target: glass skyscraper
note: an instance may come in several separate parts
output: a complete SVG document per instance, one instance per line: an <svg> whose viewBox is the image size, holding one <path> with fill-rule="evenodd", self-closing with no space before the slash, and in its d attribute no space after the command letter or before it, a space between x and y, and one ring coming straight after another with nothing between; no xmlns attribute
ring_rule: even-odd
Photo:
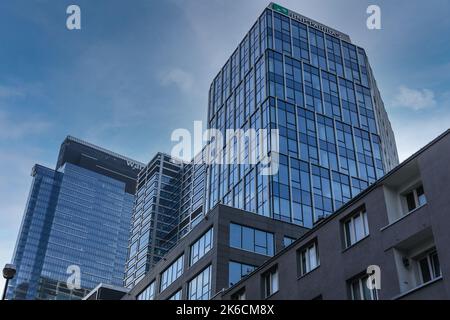
<svg viewBox="0 0 450 320"><path fill-rule="evenodd" d="M8 299L80 299L88 292L100 283L123 286L123 272L126 259L130 222L133 205L137 174L143 168L143 164L72 137L67 137L61 147L56 170L39 165L34 166L32 172L33 180L14 254L13 262L17 267L17 275L10 283L7 293ZM66 283L73 274L74 267L80 270L80 286L74 288Z"/></svg>
<svg viewBox="0 0 450 320"><path fill-rule="evenodd" d="M187 164L177 161L170 156L159 152L139 174L135 203L132 217L132 221L127 262L125 272L124 285L129 288L133 286L142 279L149 270L155 264L186 234L201 220L203 211L205 178L206 166L201 163L201 154Z"/></svg>
<svg viewBox="0 0 450 320"><path fill-rule="evenodd" d="M279 220L310 228L318 221L332 213L398 164L398 156L393 132L364 49L352 44L349 36L278 5L270 3L212 82L209 93L208 128L221 130L223 150L232 149L235 157L230 165L225 158L222 164L205 164L205 160L211 161L208 146L188 164L174 161L169 155L158 154L139 175L137 195L132 220L132 229L125 275L125 286L131 288L187 233L218 203L241 209ZM227 137L226 129L241 130L277 129L279 133L278 149L273 148L271 137L244 141L245 148L239 150L239 136ZM245 162L253 150L266 150L265 158L277 152L280 169L276 175L261 175L266 164ZM212 142L215 157L228 157L227 151L220 152Z"/></svg>
<svg viewBox="0 0 450 320"><path fill-rule="evenodd" d="M398 157L393 132L364 49L352 44L349 36L271 2L217 75L211 85L209 96L208 127L218 129L223 133L227 129L279 129L279 173L272 176L261 175L262 164L219 164L207 166L206 212L218 202L259 214L310 228L318 221L331 213L398 164ZM249 150L261 148L260 141L245 141L249 146L245 148L243 158L249 158ZM265 149L269 154L276 151L267 138ZM235 138L227 141L224 134L223 145L236 144Z"/></svg>

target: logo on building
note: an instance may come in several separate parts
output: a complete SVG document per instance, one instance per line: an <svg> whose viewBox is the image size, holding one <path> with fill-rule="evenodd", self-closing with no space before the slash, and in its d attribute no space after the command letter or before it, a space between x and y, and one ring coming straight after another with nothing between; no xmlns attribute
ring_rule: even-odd
<svg viewBox="0 0 450 320"><path fill-rule="evenodd" d="M350 41L350 38L346 35L339 32L331 28L317 22L306 17L291 11L277 4L273 3L272 4L271 6L272 10L273 10L283 14L290 17L290 18L307 25L312 28L317 29L323 32L338 38L341 38L347 41Z"/></svg>
<svg viewBox="0 0 450 320"><path fill-rule="evenodd" d="M127 160L127 166L131 167L133 169L137 169L141 170L144 169L145 166L139 163L137 163L131 160Z"/></svg>
<svg viewBox="0 0 450 320"><path fill-rule="evenodd" d="M287 15L289 14L289 10L277 4L273 3L272 5L272 9L283 14Z"/></svg>

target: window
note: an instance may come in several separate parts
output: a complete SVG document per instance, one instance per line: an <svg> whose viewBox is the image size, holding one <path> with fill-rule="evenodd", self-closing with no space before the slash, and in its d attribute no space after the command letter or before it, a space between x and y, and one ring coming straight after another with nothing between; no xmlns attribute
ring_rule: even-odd
<svg viewBox="0 0 450 320"><path fill-rule="evenodd" d="M296 239L286 236L284 236L283 241L283 245L285 248L292 244Z"/></svg>
<svg viewBox="0 0 450 320"><path fill-rule="evenodd" d="M341 48L339 39L329 35L326 35L327 49L329 68L329 69L335 73L339 76L343 77L343 68L342 61Z"/></svg>
<svg viewBox="0 0 450 320"><path fill-rule="evenodd" d="M205 269L197 276L189 282L188 295L188 300L209 300L211 291L211 265Z"/></svg>
<svg viewBox="0 0 450 320"><path fill-rule="evenodd" d="M336 209L340 208L343 204L347 202L351 199L351 195L350 180L348 176L344 174L338 172L332 171L332 184L334 199L335 207Z"/></svg>
<svg viewBox="0 0 450 320"><path fill-rule="evenodd" d="M440 261L436 249L435 241L432 229L428 228L415 234L398 244L394 249L394 255L396 262L397 271L400 287L400 293L405 293L438 279L442 276Z"/></svg>
<svg viewBox="0 0 450 320"><path fill-rule="evenodd" d="M256 269L256 266L241 263L232 261L230 261L229 264L229 286L235 285L237 283L243 278L252 272Z"/></svg>
<svg viewBox="0 0 450 320"><path fill-rule="evenodd" d="M285 99L284 90L285 90L284 85L283 57L283 55L272 51L268 51L267 60L268 72L269 88L268 86L269 91L269 95L273 97L277 97L281 99Z"/></svg>
<svg viewBox="0 0 450 320"><path fill-rule="evenodd" d="M302 276L312 271L318 267L320 265L317 245L317 241L314 241L314 242L299 250L299 262L300 276Z"/></svg>
<svg viewBox="0 0 450 320"><path fill-rule="evenodd" d="M257 108L266 96L265 87L265 61L262 57L256 64L255 70L256 76L256 102Z"/></svg>
<svg viewBox="0 0 450 320"><path fill-rule="evenodd" d="M264 49L273 47L273 39L272 18L272 13L270 10L266 10L260 18L259 22L260 26L261 38L261 51L264 51Z"/></svg>
<svg viewBox="0 0 450 320"><path fill-rule="evenodd" d="M353 300L378 300L378 293L377 289L369 289L367 285L368 275L364 275L364 276L357 278L349 282L351 298Z"/></svg>
<svg viewBox="0 0 450 320"><path fill-rule="evenodd" d="M382 155L381 140L379 136L375 134L372 134L372 137L373 151L376 169L376 174L378 179L382 177L384 174L384 168L382 159Z"/></svg>
<svg viewBox="0 0 450 320"><path fill-rule="evenodd" d="M183 274L184 256L182 255L163 272L161 276L161 286L160 291L164 290L177 279Z"/></svg>
<svg viewBox="0 0 450 320"><path fill-rule="evenodd" d="M278 174L272 176L273 185L272 188L272 203L273 215L274 219L291 222L291 209L290 205L291 203L290 199L291 199L288 182L289 180L289 174L288 157L280 154L279 157L279 167ZM281 134L280 137L281 140Z"/></svg>
<svg viewBox="0 0 450 320"><path fill-rule="evenodd" d="M438 252L434 249L428 253L424 256L418 260L418 264L420 272L420 278L422 283L426 283L437 278L441 276L441 272L439 260L437 253Z"/></svg>
<svg viewBox="0 0 450 320"><path fill-rule="evenodd" d="M345 242L347 248L353 245L369 235L367 215L364 209L348 219L344 222Z"/></svg>
<svg viewBox="0 0 450 320"><path fill-rule="evenodd" d="M196 241L190 248L190 266L191 266L204 256L205 254L211 250L213 243L213 228L210 228L207 232Z"/></svg>
<svg viewBox="0 0 450 320"><path fill-rule="evenodd" d="M339 91L341 99L342 107L342 120L346 123L354 126L359 127L359 122L357 110L356 100L353 82L346 80L342 78L339 78Z"/></svg>
<svg viewBox="0 0 450 320"><path fill-rule="evenodd" d="M307 26L291 19L292 27L293 57L300 59L302 59L309 62L309 52L308 41Z"/></svg>
<svg viewBox="0 0 450 320"><path fill-rule="evenodd" d="M267 298L279 291L279 285L278 270L276 266L269 271L263 275L264 291L264 298Z"/></svg>
<svg viewBox="0 0 450 320"><path fill-rule="evenodd" d="M303 76L305 87L305 98L306 108L311 111L315 111L322 114L322 102L321 87L319 69L316 68L305 63L303 68L304 74L304 78Z"/></svg>
<svg viewBox="0 0 450 320"><path fill-rule="evenodd" d="M315 164L319 164L318 151L318 147L316 131L316 127L315 114L302 108L297 108L297 115L298 129L300 132L300 159Z"/></svg>
<svg viewBox="0 0 450 320"><path fill-rule="evenodd" d="M410 212L415 209L427 203L426 199L423 186L421 185L420 185L404 195L405 198L408 212Z"/></svg>
<svg viewBox="0 0 450 320"><path fill-rule="evenodd" d="M342 42L342 46L344 61L345 74L346 78L357 83L360 83L359 68L357 57L356 47L353 45L346 42Z"/></svg>
<svg viewBox="0 0 450 320"><path fill-rule="evenodd" d="M358 48L358 57L361 73L362 79L361 79L363 86L364 84L367 88L369 86L368 73L366 62L366 55L363 49L362 48Z"/></svg>
<svg viewBox="0 0 450 320"><path fill-rule="evenodd" d="M230 226L230 246L232 247L249 251L268 256L273 256L274 252L274 238L273 234L263 231L231 223Z"/></svg>
<svg viewBox="0 0 450 320"><path fill-rule="evenodd" d="M303 94L302 75L301 62L287 57L285 59L285 65L286 87L286 100L289 102L294 103L300 106L303 106Z"/></svg>
<svg viewBox="0 0 450 320"><path fill-rule="evenodd" d="M137 300L154 300L155 296L155 281L154 281L148 286L137 296Z"/></svg>
<svg viewBox="0 0 450 320"><path fill-rule="evenodd" d="M315 222L332 214L333 210L333 207L331 195L331 188L330 173L328 169L313 165L312 166L312 179L313 193L315 209Z"/></svg>
<svg viewBox="0 0 450 320"><path fill-rule="evenodd" d="M179 290L171 296L168 300L181 300L182 296L182 289Z"/></svg>
<svg viewBox="0 0 450 320"><path fill-rule="evenodd" d="M292 210L293 222L308 228L313 228L313 221L311 193L310 172L308 162L300 161L294 158L290 158L290 175L292 191Z"/></svg>
<svg viewBox="0 0 450 320"><path fill-rule="evenodd" d="M282 52L288 55L291 55L291 41L290 24L290 20L289 18L278 13L274 12L274 17L273 15L274 23L275 47L277 51Z"/></svg>
<svg viewBox="0 0 450 320"><path fill-rule="evenodd" d="M231 300L246 300L246 295L245 288L240 289L238 292L237 292L231 295Z"/></svg>
<svg viewBox="0 0 450 320"><path fill-rule="evenodd" d="M341 119L341 112L339 100L338 87L337 80L336 76L332 74L322 70L321 72L322 76L322 84L324 99L324 103L323 110L326 116L334 117L337 119Z"/></svg>
<svg viewBox="0 0 450 320"><path fill-rule="evenodd" d="M314 66L324 69L328 68L327 67L325 49L324 38L324 34L320 31L315 29L309 28L309 37L311 56L311 60Z"/></svg>
<svg viewBox="0 0 450 320"><path fill-rule="evenodd" d="M369 131L372 133L377 133L377 129L374 110L372 102L372 98L371 94L370 89L357 85L356 86L356 95L359 109L360 113L360 119L361 127L365 130Z"/></svg>
<svg viewBox="0 0 450 320"><path fill-rule="evenodd" d="M357 172L355 151L353 139L352 128L351 126L341 122L336 121L336 129L338 149L339 157L340 169L339 171L353 177L357 177L358 176Z"/></svg>
<svg viewBox="0 0 450 320"><path fill-rule="evenodd" d="M336 170L338 170L337 151L336 147L335 134L333 122L333 119L319 115L317 115L317 121L319 137L320 166Z"/></svg>
<svg viewBox="0 0 450 320"><path fill-rule="evenodd" d="M358 162L359 170L359 178L368 182L371 183L375 182L376 179L374 163L372 148L370 140L370 136L368 132L355 128L354 129L355 139L356 153Z"/></svg>

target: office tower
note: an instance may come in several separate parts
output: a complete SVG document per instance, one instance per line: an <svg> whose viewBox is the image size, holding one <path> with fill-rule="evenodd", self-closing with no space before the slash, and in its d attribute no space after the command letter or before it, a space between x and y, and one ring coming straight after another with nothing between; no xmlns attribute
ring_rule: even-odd
<svg viewBox="0 0 450 320"><path fill-rule="evenodd" d="M450 171L448 167L450 160L450 130L447 131L399 165L328 218L314 227L308 234L301 237L281 254L270 259L250 276L217 296L220 299L253 300L264 299L270 295L271 299L280 300L298 299L303 300L321 299L334 300L437 300L450 298L448 235L450 220L447 209L450 205L450 199L445 191L450 181Z"/></svg>
<svg viewBox="0 0 450 320"><path fill-rule="evenodd" d="M156 274L164 271L170 262L159 261L183 237L200 220L220 204L252 212L267 218L298 226L297 237L305 231L300 227L311 228L381 177L398 163L398 159L393 132L364 49L352 44L350 36L275 4L270 3L215 78L210 87L208 113L208 128L221 130L223 150L234 150L234 155L231 164L227 163L227 151L217 152L216 138L211 138L212 156L223 157L222 164L206 164L197 167L202 178L183 179L184 165L174 168L168 194L175 194L176 201L167 210L168 216L162 215L168 222L158 222L157 215L150 216L143 214L146 201L140 193L144 183L151 180L152 172L140 175L134 235L130 242L131 256L127 269L125 284L134 294L153 281L162 281ZM277 129L279 133L278 149L274 148L271 132L263 141L248 139L241 144L247 147L239 150L239 136L227 140L226 129L241 130ZM264 157L272 156L276 153L279 159L279 172L274 175L262 175ZM250 150L267 150L256 164L246 161L238 163L238 159L250 159ZM226 243L231 231L224 229L216 232L217 245ZM208 144L194 162L198 164L211 159ZM251 257L238 263L255 266L261 263L260 259ZM251 217L238 217L243 226L251 226ZM219 261L235 258L225 250ZM155 200L164 191L155 183ZM212 272L228 273L226 268L213 267ZM139 237L144 237L144 246L137 249ZM198 201L205 201L201 209L192 206ZM223 278L216 274L212 277L223 284ZM164 163L170 163L171 158L165 155ZM273 232L270 227L257 231ZM280 234L287 232L285 227L280 227ZM185 199L197 199L184 205ZM188 267L177 264L179 271ZM212 288L219 289L214 279ZM183 183L191 187L182 189ZM144 276L152 267L156 269ZM179 255L183 249L177 246ZM281 248L276 245L274 253ZM147 246L152 253L147 254Z"/></svg>
<svg viewBox="0 0 450 320"><path fill-rule="evenodd" d="M130 236L128 255L125 273L124 285L129 288L135 285L155 263L159 261L169 250L201 220L203 211L205 166L200 160L201 154L188 163L183 163L163 153L158 153L138 175L138 182Z"/></svg>
<svg viewBox="0 0 450 320"><path fill-rule="evenodd" d="M253 212L261 215L311 228L316 222L332 213L398 164L398 159L393 132L364 49L352 43L348 35L275 4L271 3L255 23L215 78L209 90L208 127L218 129L223 132L227 129L277 129L279 133L278 151L270 141L270 136L264 142L246 140L248 147L243 149L243 159L249 159L249 150L260 149L264 143L268 155L279 154L279 172L273 176L261 175L262 163L252 164L212 165L207 168L206 211L220 203ZM235 148L236 139L227 140L224 133L224 150L228 144Z"/></svg>
<svg viewBox="0 0 450 320"><path fill-rule="evenodd" d="M34 166L32 172L33 180L14 254L13 260L17 268L17 275L10 283L7 294L8 299L80 299L89 291L100 283L122 287L124 266L126 261L127 244L137 176L144 165L138 162L99 147L69 136L62 143L55 170L39 165Z"/></svg>

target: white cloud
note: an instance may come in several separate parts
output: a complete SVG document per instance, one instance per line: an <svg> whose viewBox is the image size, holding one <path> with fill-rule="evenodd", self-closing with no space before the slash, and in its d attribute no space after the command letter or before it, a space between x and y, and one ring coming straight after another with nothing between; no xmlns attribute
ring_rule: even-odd
<svg viewBox="0 0 450 320"><path fill-rule="evenodd" d="M164 73L161 77L161 82L164 86L173 85L174 85L179 88L182 92L187 93L189 93L193 87L194 81L194 80L193 76L185 71L178 68L174 68Z"/></svg>
<svg viewBox="0 0 450 320"><path fill-rule="evenodd" d="M405 86L400 86L398 92L393 101L393 106L413 109L414 110L420 110L434 107L436 104L435 96L434 92L428 89L412 89Z"/></svg>
<svg viewBox="0 0 450 320"><path fill-rule="evenodd" d="M25 95L25 92L21 89L17 87L8 86L2 85L0 85L0 98L20 97L21 97Z"/></svg>
<svg viewBox="0 0 450 320"><path fill-rule="evenodd" d="M448 129L449 129L450 119L450 115L443 112L426 117L402 119L401 117L392 119L400 161L403 161L423 147Z"/></svg>
<svg viewBox="0 0 450 320"><path fill-rule="evenodd" d="M50 126L50 122L33 119L29 119L21 121L15 121L4 112L0 111L0 141L5 140L13 140L22 138L30 135L37 134L41 133L47 130Z"/></svg>

